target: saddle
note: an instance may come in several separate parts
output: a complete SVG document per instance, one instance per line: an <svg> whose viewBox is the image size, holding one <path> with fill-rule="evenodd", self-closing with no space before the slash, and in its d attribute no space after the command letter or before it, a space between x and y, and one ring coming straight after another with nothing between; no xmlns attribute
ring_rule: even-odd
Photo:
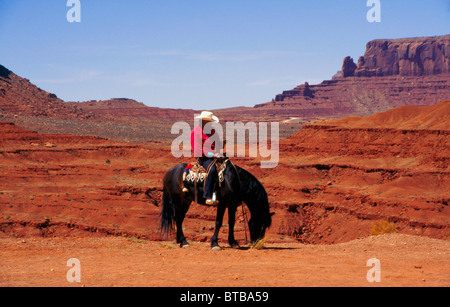
<svg viewBox="0 0 450 307"><path fill-rule="evenodd" d="M185 186L201 184L204 184L212 166L215 164L217 170L218 176L219 187L224 180L224 172L227 166L229 159L227 158L217 158L213 160L213 161L206 170L198 161L194 162L188 164L183 174L183 182Z"/></svg>

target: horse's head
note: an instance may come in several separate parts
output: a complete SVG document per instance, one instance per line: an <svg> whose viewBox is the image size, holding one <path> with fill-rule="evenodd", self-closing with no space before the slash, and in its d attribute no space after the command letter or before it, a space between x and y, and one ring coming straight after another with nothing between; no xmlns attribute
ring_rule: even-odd
<svg viewBox="0 0 450 307"><path fill-rule="evenodd" d="M272 216L275 213L270 213L269 209L267 204L267 210L260 204L255 204L251 209L249 205L251 213L251 218L249 221L249 225L250 237L252 242L257 242L265 237L266 231L271 225L272 221Z"/></svg>
<svg viewBox="0 0 450 307"><path fill-rule="evenodd" d="M264 238L267 229L271 226L273 213L270 212L269 202L267 193L263 185L249 172L239 167L236 167L240 183L240 188L242 196L242 199L250 210L251 216L249 222L249 226L251 241L254 242Z"/></svg>
<svg viewBox="0 0 450 307"><path fill-rule="evenodd" d="M250 211L251 218L248 222L251 242L255 242L264 238L267 229L271 226L273 213L270 212L268 196L264 187L252 174L238 166L228 161L225 173L225 185L222 186L222 192L233 198L235 202L244 202Z"/></svg>

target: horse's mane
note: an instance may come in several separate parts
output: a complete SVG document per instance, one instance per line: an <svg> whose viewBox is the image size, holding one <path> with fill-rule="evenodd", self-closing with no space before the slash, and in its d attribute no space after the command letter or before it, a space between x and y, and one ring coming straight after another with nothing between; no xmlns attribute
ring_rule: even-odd
<svg viewBox="0 0 450 307"><path fill-rule="evenodd" d="M238 166L236 166L239 176L241 183L241 191L244 201L267 201L267 194L263 186L255 176L246 170Z"/></svg>

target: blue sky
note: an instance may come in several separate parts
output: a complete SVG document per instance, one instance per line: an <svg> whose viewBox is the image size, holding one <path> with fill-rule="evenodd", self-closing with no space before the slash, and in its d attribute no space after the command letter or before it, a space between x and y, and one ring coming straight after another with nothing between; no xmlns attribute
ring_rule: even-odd
<svg viewBox="0 0 450 307"><path fill-rule="evenodd" d="M311 1L287 0L81 0L81 23L69 23L66 18L68 0L0 0L0 63L33 83L67 101L80 101L118 97L132 98L151 106L178 108L211 109L244 105L249 106L269 101L284 90L288 90L307 81L313 85L330 78L341 67L343 58L349 54L356 60L364 53L366 43L373 39L442 35L450 33L450 0L444 0L381 0L381 23L368 23L366 0L319 0Z"/></svg>

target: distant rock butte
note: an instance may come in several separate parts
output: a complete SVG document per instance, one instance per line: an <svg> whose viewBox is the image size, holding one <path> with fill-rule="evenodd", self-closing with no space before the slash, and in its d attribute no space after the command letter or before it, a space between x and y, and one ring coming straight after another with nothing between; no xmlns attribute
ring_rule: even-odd
<svg viewBox="0 0 450 307"><path fill-rule="evenodd" d="M353 74L348 74L350 75L370 77L375 76L389 76L394 75L409 76L432 75L446 73L450 73L450 35L443 36L416 38L394 39L395 40L380 39L371 41L367 44L364 56L360 57Z"/></svg>
<svg viewBox="0 0 450 307"><path fill-rule="evenodd" d="M431 37L396 39L391 40L383 39L373 40L368 43L364 56L360 57L356 65L350 56L344 58L342 68L331 80L327 80L317 85L310 85L306 83L276 96L272 101L254 106L261 112L283 114L291 116L307 118L315 117L336 118L352 115L365 116L404 105L415 105L422 106L431 105L450 98L450 35Z"/></svg>

